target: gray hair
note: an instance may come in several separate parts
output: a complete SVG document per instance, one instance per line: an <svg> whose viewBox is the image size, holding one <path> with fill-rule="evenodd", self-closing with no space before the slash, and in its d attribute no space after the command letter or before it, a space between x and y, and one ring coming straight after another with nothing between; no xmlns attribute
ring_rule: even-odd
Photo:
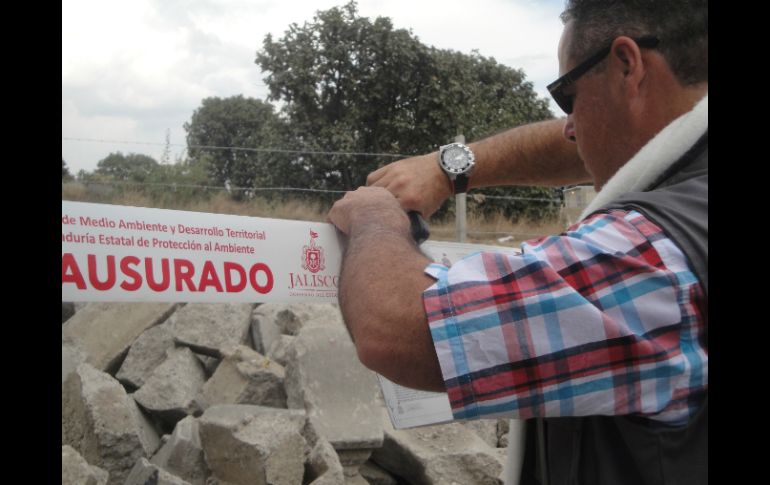
<svg viewBox="0 0 770 485"><path fill-rule="evenodd" d="M569 56L580 61L594 51L606 45L618 36L638 37L644 35L653 35L661 39L657 49L665 58L678 80L685 86L708 81L708 0L567 0L564 11L560 17L565 24L570 21L574 22L573 36Z"/></svg>

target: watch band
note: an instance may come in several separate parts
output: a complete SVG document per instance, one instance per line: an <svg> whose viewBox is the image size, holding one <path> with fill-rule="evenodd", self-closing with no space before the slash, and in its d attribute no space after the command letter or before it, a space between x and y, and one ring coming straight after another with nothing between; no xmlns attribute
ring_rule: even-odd
<svg viewBox="0 0 770 485"><path fill-rule="evenodd" d="M453 184L454 194L458 194L467 192L469 181L469 177L465 174L460 174L455 177Z"/></svg>

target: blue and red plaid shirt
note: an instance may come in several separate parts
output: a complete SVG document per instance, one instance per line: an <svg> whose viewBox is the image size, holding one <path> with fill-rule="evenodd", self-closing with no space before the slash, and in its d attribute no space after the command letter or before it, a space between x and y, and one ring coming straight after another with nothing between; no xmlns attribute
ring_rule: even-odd
<svg viewBox="0 0 770 485"><path fill-rule="evenodd" d="M487 252L470 255L450 267L433 263L424 270L438 281L423 293L423 302L455 419L503 417L518 418L605 415L638 415L672 425L683 425L697 410L705 397L708 380L708 358L704 343L704 319L698 306L706 298L682 251L654 224L637 211L614 211L594 215L569 228L565 233L523 243L521 255Z"/></svg>

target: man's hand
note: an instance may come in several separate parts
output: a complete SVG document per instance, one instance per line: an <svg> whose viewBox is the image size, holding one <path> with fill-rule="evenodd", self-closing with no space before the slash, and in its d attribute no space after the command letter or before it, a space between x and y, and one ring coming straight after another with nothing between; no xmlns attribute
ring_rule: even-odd
<svg viewBox="0 0 770 485"><path fill-rule="evenodd" d="M404 232L409 235L410 227L410 222L406 213L401 207L395 196L381 187L361 187L356 190L348 193L334 204L327 217L329 221L337 227L340 231L349 236L356 228L372 224L382 228L392 229L400 233Z"/></svg>
<svg viewBox="0 0 770 485"><path fill-rule="evenodd" d="M426 219L430 217L452 193L451 183L446 175L440 168L438 164L438 154L434 152L430 154L400 160L389 164L369 174L367 181L367 186L381 187L385 188L393 194L405 211L414 210L422 214Z"/></svg>

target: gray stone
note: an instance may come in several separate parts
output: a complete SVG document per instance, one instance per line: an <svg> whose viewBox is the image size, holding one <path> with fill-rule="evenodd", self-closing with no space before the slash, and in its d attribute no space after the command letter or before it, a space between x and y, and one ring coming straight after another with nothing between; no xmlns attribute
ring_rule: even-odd
<svg viewBox="0 0 770 485"><path fill-rule="evenodd" d="M204 408L216 404L251 404L271 407L286 408L286 393L284 387L285 372L283 367L246 346L239 345L227 347L223 350L224 358L213 375L203 386L201 393L200 406Z"/></svg>
<svg viewBox="0 0 770 485"><path fill-rule="evenodd" d="M116 375L117 379L126 385L135 388L141 387L154 369L166 359L166 351L174 347L174 341L167 322L148 329L141 334L131 346L125 359Z"/></svg>
<svg viewBox="0 0 770 485"><path fill-rule="evenodd" d="M498 437L509 432L510 424L510 420L501 418L497 420Z"/></svg>
<svg viewBox="0 0 770 485"><path fill-rule="evenodd" d="M284 304L285 308L277 312L275 323L285 335L298 335L303 327L314 325L338 327L345 329L344 322L340 311L338 305L329 303L293 303L291 304Z"/></svg>
<svg viewBox="0 0 770 485"><path fill-rule="evenodd" d="M202 364L205 370L207 376L212 376L215 372L219 365L221 361L221 357L211 357L209 356L196 354L197 357ZM192 352L195 352L194 348Z"/></svg>
<svg viewBox="0 0 770 485"><path fill-rule="evenodd" d="M368 461L360 466L360 475L371 485L397 485L397 480L391 475L372 461Z"/></svg>
<svg viewBox="0 0 770 485"><path fill-rule="evenodd" d="M74 449L67 444L62 447L62 485L106 485L109 475L107 471L95 466L89 465L83 457Z"/></svg>
<svg viewBox="0 0 770 485"><path fill-rule="evenodd" d="M207 464L217 479L235 484L278 485L301 483L304 473L304 462L306 442L301 433L307 419L302 411L247 405L217 405L207 409L199 419L199 433Z"/></svg>
<svg viewBox="0 0 770 485"><path fill-rule="evenodd" d="M62 302L62 323L63 323L67 320L73 315L74 315L75 311L74 303L70 302Z"/></svg>
<svg viewBox="0 0 770 485"><path fill-rule="evenodd" d="M476 419L478 420L465 421L460 424L468 428L490 446L494 448L498 447L498 419Z"/></svg>
<svg viewBox="0 0 770 485"><path fill-rule="evenodd" d="M359 474L359 467L365 463L371 457L372 449L342 449L337 452L340 462L343 467L344 473L346 477L352 477Z"/></svg>
<svg viewBox="0 0 770 485"><path fill-rule="evenodd" d="M344 485L345 481L345 472L338 455L331 444L324 437L319 435L312 422L308 420L302 433L307 443L309 449L306 466L306 474L305 478L311 480L310 484L321 485Z"/></svg>
<svg viewBox="0 0 770 485"><path fill-rule="evenodd" d="M78 365L86 361L86 355L71 338L67 337L62 330L62 348L61 353L62 369L62 384L71 373L76 369Z"/></svg>
<svg viewBox="0 0 770 485"><path fill-rule="evenodd" d="M358 359L356 350L345 328L332 326L307 326L293 341L289 351L289 362L286 369L286 388L289 408L305 409L319 434L328 440L338 452L342 450L371 449L381 446L383 438L382 426L379 415L382 407L378 400L379 388L375 374L364 367Z"/></svg>
<svg viewBox="0 0 770 485"><path fill-rule="evenodd" d="M276 322L278 313L286 308L286 304L272 302L261 304L255 308L252 313L252 319L250 328L254 347L260 353L265 354L275 340L281 336L282 332Z"/></svg>
<svg viewBox="0 0 770 485"><path fill-rule="evenodd" d="M325 474L321 476L310 482L310 485L346 485L346 477L334 474Z"/></svg>
<svg viewBox="0 0 770 485"><path fill-rule="evenodd" d="M460 423L452 423L405 430L396 430L392 426L386 412L382 412L382 420L385 431L385 440L382 448L375 450L372 456L375 462L387 470L402 477L412 484L492 484L497 485L503 483L501 478L503 471L505 450L491 447Z"/></svg>
<svg viewBox="0 0 770 485"><path fill-rule="evenodd" d="M138 460L126 479L124 485L191 485L190 483L149 462L147 459L142 457Z"/></svg>
<svg viewBox="0 0 770 485"><path fill-rule="evenodd" d="M152 426L116 379L86 363L82 363L69 376L62 386L62 443L73 447L91 464L101 467L109 472L109 485L122 484L138 458L142 456L150 456L159 446L160 441Z"/></svg>
<svg viewBox="0 0 770 485"><path fill-rule="evenodd" d="M200 410L197 405L195 399L203 385L205 381L205 375L201 364L192 352L186 348L175 348L167 351L167 359L154 370L142 387L133 394L133 398L144 408L168 423L174 423Z"/></svg>
<svg viewBox="0 0 770 485"><path fill-rule="evenodd" d="M112 373L116 370L127 351L136 338L147 329L165 320L176 309L176 304L166 303L90 303L77 312L63 324L63 333L73 340L86 354L88 363L100 370Z"/></svg>
<svg viewBox="0 0 770 485"><path fill-rule="evenodd" d="M317 478L310 483L315 484L344 484L345 480L345 476L343 468L332 445L327 440L319 440L311 450L308 459L308 464Z"/></svg>
<svg viewBox="0 0 770 485"><path fill-rule="evenodd" d="M177 423L172 434L150 461L177 476L186 480L192 485L203 485L209 473L206 464L199 436L198 421L190 415Z"/></svg>
<svg viewBox="0 0 770 485"><path fill-rule="evenodd" d="M291 343L296 337L292 336L282 335L273 341L266 355L266 356L284 367L288 364L288 351L291 345Z"/></svg>
<svg viewBox="0 0 770 485"><path fill-rule="evenodd" d="M356 475L349 476L345 476L345 485L369 485L368 481L362 477L359 473L354 474Z"/></svg>
<svg viewBox="0 0 770 485"><path fill-rule="evenodd" d="M176 312L169 319L169 324L175 339L179 343L189 346L197 353L220 358L222 348L234 344L249 344L249 327L251 319L252 304L205 303L190 303Z"/></svg>
<svg viewBox="0 0 770 485"><path fill-rule="evenodd" d="M74 311L77 312L88 305L88 302L74 302L73 307L74 307Z"/></svg>

